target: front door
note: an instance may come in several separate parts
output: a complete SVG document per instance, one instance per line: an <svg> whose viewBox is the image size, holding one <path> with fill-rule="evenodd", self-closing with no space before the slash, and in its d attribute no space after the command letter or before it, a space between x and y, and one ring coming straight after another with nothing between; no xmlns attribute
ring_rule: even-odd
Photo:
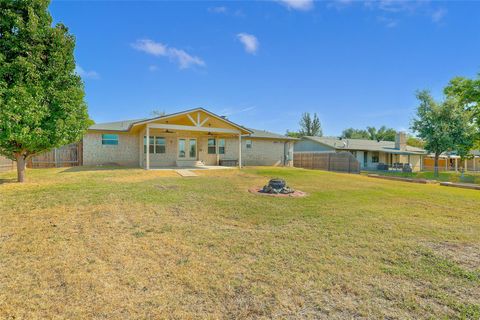
<svg viewBox="0 0 480 320"><path fill-rule="evenodd" d="M178 140L178 159L185 160L197 160L197 140L194 138L181 138L179 139Z"/></svg>

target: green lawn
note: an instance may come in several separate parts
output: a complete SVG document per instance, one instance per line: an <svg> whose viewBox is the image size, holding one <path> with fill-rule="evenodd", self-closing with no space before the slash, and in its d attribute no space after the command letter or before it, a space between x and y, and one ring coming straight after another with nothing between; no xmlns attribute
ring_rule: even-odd
<svg viewBox="0 0 480 320"><path fill-rule="evenodd" d="M317 319L360 318L397 319L480 318L480 191L405 183L352 175L298 169L264 168L201 171L198 178L182 178L171 172L134 169L85 169L40 169L27 171L27 184L11 183L15 173L0 173L0 319L37 318L76 319L159 319L163 318L232 319ZM285 177L291 186L309 193L307 198L274 198L247 193L249 187L263 185L269 177Z"/></svg>
<svg viewBox="0 0 480 320"><path fill-rule="evenodd" d="M465 172L463 175L459 172L439 172L439 176L435 177L433 172L417 172L409 173L390 171L375 171L374 173L382 175L396 176L401 177L415 178L433 180L455 182L462 182L480 184L480 172ZM364 172L364 174L371 173L373 172Z"/></svg>

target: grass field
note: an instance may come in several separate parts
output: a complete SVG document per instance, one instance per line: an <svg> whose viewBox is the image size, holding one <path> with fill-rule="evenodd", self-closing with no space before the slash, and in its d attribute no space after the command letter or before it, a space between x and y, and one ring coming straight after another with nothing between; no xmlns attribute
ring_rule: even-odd
<svg viewBox="0 0 480 320"><path fill-rule="evenodd" d="M134 169L29 169L26 184L12 183L15 173L0 173L0 319L150 319L154 318L191 319L323 319L366 318L397 319L480 318L480 191L396 182L353 175L296 169L264 168L201 171L198 178L182 178L171 172ZM291 186L309 193L307 198L274 198L250 194L246 190L253 186L261 186L271 177L285 177Z"/></svg>
<svg viewBox="0 0 480 320"><path fill-rule="evenodd" d="M439 172L438 178L437 176L436 178L433 172L417 172L409 173L390 171L375 171L374 173L376 174L394 176L412 178L417 178L422 179L443 181L456 182L460 182L480 184L480 172L465 172L463 175L459 172ZM364 172L366 174L373 172Z"/></svg>

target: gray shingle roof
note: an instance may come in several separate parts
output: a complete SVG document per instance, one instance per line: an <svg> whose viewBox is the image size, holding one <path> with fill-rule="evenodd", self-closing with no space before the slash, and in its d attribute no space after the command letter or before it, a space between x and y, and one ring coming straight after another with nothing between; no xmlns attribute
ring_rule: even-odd
<svg viewBox="0 0 480 320"><path fill-rule="evenodd" d="M380 151L390 153L418 154L424 154L427 152L420 148L409 146L407 146L405 151L401 151L395 148L395 142L391 141L382 141L362 139L341 139L334 137L320 137L306 136L304 138L321 143L323 144L339 150L359 150L376 151Z"/></svg>
<svg viewBox="0 0 480 320"><path fill-rule="evenodd" d="M131 125L135 123L145 121L150 119L146 118L142 119L128 120L112 122L95 124L89 127L89 130L110 131L128 131ZM253 138L279 139L286 140L298 140L295 138L293 138L263 130L254 129L250 128L245 128L253 132L249 136Z"/></svg>
<svg viewBox="0 0 480 320"><path fill-rule="evenodd" d="M268 131L255 129L251 128L246 128L251 131L252 131L252 134L250 136L253 138L261 138L274 139L293 140L299 140L296 138L294 138L279 134L270 132Z"/></svg>
<svg viewBox="0 0 480 320"><path fill-rule="evenodd" d="M144 119L128 120L112 122L95 124L89 127L89 130L114 131L125 131L129 130L130 126L134 123L142 121L147 120L145 117Z"/></svg>

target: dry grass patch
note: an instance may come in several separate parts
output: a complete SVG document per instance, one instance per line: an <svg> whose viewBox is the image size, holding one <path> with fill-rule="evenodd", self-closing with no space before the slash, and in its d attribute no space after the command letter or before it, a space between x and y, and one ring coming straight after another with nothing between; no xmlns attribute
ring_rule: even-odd
<svg viewBox="0 0 480 320"><path fill-rule="evenodd" d="M28 171L30 182L24 185L8 183L0 184L0 318L124 319L139 318L257 319L432 318L476 319L480 317L480 274L477 255L480 242L480 217L476 209L480 204L479 192L370 179L366 177L305 170L277 168L253 168L244 170L200 171L195 179L188 179L158 171L147 172L139 169L104 168L100 170L85 168L76 170L50 169ZM310 197L289 199L251 196L247 191L250 186L264 185L271 177L284 177L292 187L308 192ZM10 179L14 173L1 173L0 179Z"/></svg>

